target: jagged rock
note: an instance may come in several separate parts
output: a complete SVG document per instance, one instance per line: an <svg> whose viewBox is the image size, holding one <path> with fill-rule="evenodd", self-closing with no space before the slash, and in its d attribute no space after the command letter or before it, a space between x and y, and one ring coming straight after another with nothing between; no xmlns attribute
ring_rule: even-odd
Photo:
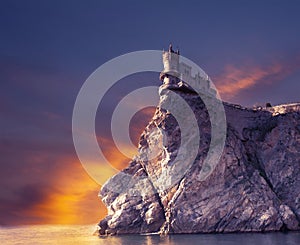
<svg viewBox="0 0 300 245"><path fill-rule="evenodd" d="M137 161L132 161L130 166L117 175L112 178L101 190L102 200L108 209L108 214L106 218L102 220L99 224L100 229L99 232L101 235L112 234L147 233L151 232L154 230L158 230L164 222L164 214L158 194L154 191L153 187L141 165ZM118 193L111 191L114 188L119 191ZM110 189L110 185L114 185L114 187ZM129 182L127 176L131 178Z"/></svg>
<svg viewBox="0 0 300 245"><path fill-rule="evenodd" d="M141 136L139 146L139 153L127 168L109 180L103 187L100 194L104 203L108 209L108 216L99 223L100 235L109 234L148 233L152 232L169 233L198 233L300 230L300 105L298 104L270 107L259 110L245 108L224 102L227 124L227 132L224 150L212 173L205 179L199 178L204 161L207 156L211 141L211 127L210 116L205 105L198 95L186 89L161 87L160 92L160 103L153 118L146 128ZM198 129L201 135L194 160L189 152L195 150L195 146L187 142L182 142L181 130L175 117L167 110L163 108L163 104L170 98L170 93L176 93L184 99L193 111L192 115L188 114L184 115L186 121L192 120L193 115L196 119L199 127L191 127L189 136L192 140ZM166 185L162 180L171 180L171 185ZM188 167L184 162L192 160L192 164ZM186 152L179 152L180 147L185 148ZM173 171L166 172L166 168ZM166 178L161 178L164 173Z"/></svg>

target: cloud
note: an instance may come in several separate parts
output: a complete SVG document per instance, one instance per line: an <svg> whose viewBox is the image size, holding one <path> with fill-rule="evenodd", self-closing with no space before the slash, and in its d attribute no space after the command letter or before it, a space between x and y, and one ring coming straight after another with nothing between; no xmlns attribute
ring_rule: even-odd
<svg viewBox="0 0 300 245"><path fill-rule="evenodd" d="M100 186L93 181L84 170L76 155L73 145L71 134L65 118L57 114L45 110L36 114L32 112L28 118L23 114L7 114L4 129L9 125L13 126L0 135L0 153L1 157L0 186L0 224L5 225L36 224L47 224L51 223L62 224L97 223L106 213L106 209L98 197ZM98 138L108 159L113 167L120 170L126 167L131 160L118 151L110 137L100 134ZM148 109L135 116L136 120L131 123L130 132L136 139L147 123L145 115L152 116ZM122 150L135 154L125 141ZM103 173L107 167L103 164ZM107 174L107 178L112 177Z"/></svg>
<svg viewBox="0 0 300 245"><path fill-rule="evenodd" d="M61 155L51 159L46 156L33 159L28 153L20 158L21 164L15 166L10 169L18 174L18 179L14 176L10 175L13 180L9 181L10 178L4 178L1 175L1 188L0 207L1 225L40 224L48 223L59 224L73 224L96 223L106 214L106 210L98 197L100 186L91 179L85 171L76 157L71 155L65 156Z"/></svg>
<svg viewBox="0 0 300 245"><path fill-rule="evenodd" d="M53 176L49 179L48 189L44 189L44 198L40 202L36 202L29 210L25 211L25 214L31 216L43 219L43 223L72 224L97 223L106 213L105 209L97 196L100 188L100 186L93 181L85 172L78 160L73 158L64 158L66 159L61 159L60 168L53 172Z"/></svg>
<svg viewBox="0 0 300 245"><path fill-rule="evenodd" d="M1 220L0 224L4 225L13 224L42 224L46 223L67 224L96 223L106 214L106 209L98 197L100 186L93 181L84 170L75 153L70 135L63 133L66 130L57 130L57 127L43 126L42 128L46 135L17 134L0 137L1 170L0 175L0 201L1 199L0 212ZM119 170L121 170L129 164L130 159L123 155L115 146L111 138L104 135L99 135L98 140L107 158L112 166ZM141 111L135 115L130 125L130 132L134 137L138 137L153 114L153 109L148 108ZM58 115L46 112L41 114L49 121L51 126L52 120L57 121L62 120ZM124 142L122 150L127 151L133 155L138 152L134 151ZM48 137L57 131L54 138ZM103 162L103 173L106 167ZM62 140L57 136L61 134ZM107 179L112 176L107 175ZM64 136L68 136L66 140Z"/></svg>
<svg viewBox="0 0 300 245"><path fill-rule="evenodd" d="M53 223L64 224L97 223L106 213L106 209L98 197L100 186L92 180L83 168L77 157L72 140L71 122L73 104L82 82L51 68L34 66L27 64L20 64L13 61L0 60L0 67L3 88L0 92L0 103L1 117L0 124L2 131L0 135L0 153L1 157L0 168L0 225L41 224ZM109 133L110 123L108 117L101 115L102 120L98 125L100 129L99 140L104 151L112 166L120 170L126 167L130 160L116 148ZM145 110L138 114L130 125L130 134L136 145L141 132L148 122L150 114ZM107 102L109 106L103 109L106 114L113 109L114 101L109 98ZM125 141L121 150L128 152L133 155L137 153L131 149ZM124 95L124 88L131 90L130 83L123 83L119 94ZM106 165L99 163L103 168L103 172L109 177ZM133 80L138 85L138 81Z"/></svg>
<svg viewBox="0 0 300 245"><path fill-rule="evenodd" d="M46 67L33 66L8 60L0 60L0 66L2 85L0 104L1 116L0 125L2 131L0 135L0 153L1 157L0 166L0 224L7 224L64 223L78 223L97 222L104 215L105 209L101 209L101 203L97 195L100 188L85 172L77 158L74 149L72 140L70 115L73 104L74 91L79 84L71 82L70 76Z"/></svg>
<svg viewBox="0 0 300 245"><path fill-rule="evenodd" d="M250 64L238 65L229 64L225 66L222 73L214 77L214 81L216 81L216 86L222 98L226 100L229 100L237 96L239 92L249 89L262 84L266 85L271 84L278 81L283 80L294 72L300 69L300 56L296 56L288 61L283 61L285 60L271 62L271 64L267 65Z"/></svg>
<svg viewBox="0 0 300 245"><path fill-rule="evenodd" d="M72 142L61 141L58 137L56 141L45 138L40 138L36 139L33 137L25 139L21 137L13 137L6 139L0 139L1 170L0 173L0 224L5 225L36 224L53 223L60 224L97 223L99 219L105 215L106 211L97 195L101 187L93 181L84 170L75 153Z"/></svg>
<svg viewBox="0 0 300 245"><path fill-rule="evenodd" d="M121 170L128 166L128 165L131 160L131 159L126 156L121 152L127 152L126 153L126 155L131 155L133 156L138 153L126 143L121 144L122 148L120 152L119 150L115 144L112 138L108 137L109 138L102 136L97 136L97 139L100 147L105 157L111 166L118 170ZM110 177L112 176L108 176L108 178Z"/></svg>

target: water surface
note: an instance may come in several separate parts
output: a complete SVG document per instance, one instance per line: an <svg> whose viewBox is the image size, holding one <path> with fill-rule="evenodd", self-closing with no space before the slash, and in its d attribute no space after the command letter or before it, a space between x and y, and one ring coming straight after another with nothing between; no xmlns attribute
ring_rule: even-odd
<svg viewBox="0 0 300 245"><path fill-rule="evenodd" d="M134 245L141 244L152 245L156 244L181 245L193 244L206 245L229 245L233 244L250 245L257 245L261 244L266 245L300 245L300 232L278 233L258 233L236 234L207 234L185 235L174 235L161 237L157 235L151 235L147 236L135 235L113 236L112 237L100 238L92 235L95 230L95 225L74 225L70 226L62 225L36 225L34 226L2 227L0 227L0 237L1 245L10 244L70 244L109 245Z"/></svg>

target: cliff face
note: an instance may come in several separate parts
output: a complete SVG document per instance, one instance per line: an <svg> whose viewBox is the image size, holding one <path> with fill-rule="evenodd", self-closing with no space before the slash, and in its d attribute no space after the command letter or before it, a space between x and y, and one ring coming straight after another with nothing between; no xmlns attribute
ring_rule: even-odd
<svg viewBox="0 0 300 245"><path fill-rule="evenodd" d="M212 125L205 105L198 95L180 88L160 88L161 99L154 116L141 136L139 147L139 154L135 157L127 168L113 177L103 186L100 195L108 210L108 216L99 223L99 234L148 233L152 232L169 233L245 232L256 231L300 230L300 106L296 104L279 106L263 110L254 110L224 103L227 123L227 131L224 150L212 173L205 179L198 179L210 146ZM190 167L180 170L182 174L171 185L166 187L160 180L164 169L177 164L178 159L183 163L188 160L188 154L181 158L179 148L183 147L188 152L191 146L181 140L181 132L177 121L162 105L171 92L180 95L188 104L193 111L193 115L185 115L187 122L195 115L198 125L200 140L197 155ZM194 137L197 129L190 127L190 138ZM167 173L167 179L172 179L175 175L172 171Z"/></svg>

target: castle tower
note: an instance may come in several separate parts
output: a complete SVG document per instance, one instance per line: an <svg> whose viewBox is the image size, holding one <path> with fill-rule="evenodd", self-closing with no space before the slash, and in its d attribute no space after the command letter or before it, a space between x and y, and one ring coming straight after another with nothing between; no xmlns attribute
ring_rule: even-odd
<svg viewBox="0 0 300 245"><path fill-rule="evenodd" d="M176 87L181 88L188 89L192 91L196 90L197 91L201 91L206 93L211 96L215 97L217 93L213 87L211 87L211 81L209 77L205 73L201 75L199 71L194 75L192 75L192 67L184 62L179 62L180 57L178 49L175 53L170 43L168 51L163 51L162 58L163 56L163 64L164 68L160 75L160 79L164 85L176 85Z"/></svg>
<svg viewBox="0 0 300 245"><path fill-rule="evenodd" d="M163 63L164 69L160 74L160 80L165 84L175 84L179 82L181 80L178 78L180 74L179 71L179 53L178 49L175 53L174 51L171 44L170 45L168 51L163 51Z"/></svg>

